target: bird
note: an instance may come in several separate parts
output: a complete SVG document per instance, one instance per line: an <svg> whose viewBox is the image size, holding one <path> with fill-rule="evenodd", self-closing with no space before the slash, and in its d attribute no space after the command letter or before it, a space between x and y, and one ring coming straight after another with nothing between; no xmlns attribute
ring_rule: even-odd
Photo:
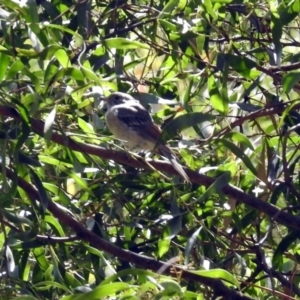
<svg viewBox="0 0 300 300"><path fill-rule="evenodd" d="M107 97L102 98L106 102L107 110L105 114L106 124L108 128L114 136L115 138L120 139L128 150L133 152L146 151L150 151L158 153L168 159L174 168L183 178L186 182L190 183L190 180L188 176L181 165L177 162L176 157L172 150L165 144L159 142L161 130L153 121L149 113L140 102L127 93L118 92L113 92Z"/></svg>

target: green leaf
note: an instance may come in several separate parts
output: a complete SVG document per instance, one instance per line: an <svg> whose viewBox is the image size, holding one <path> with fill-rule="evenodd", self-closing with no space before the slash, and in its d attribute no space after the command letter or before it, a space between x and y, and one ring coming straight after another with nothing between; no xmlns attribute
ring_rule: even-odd
<svg viewBox="0 0 300 300"><path fill-rule="evenodd" d="M230 273L225 270L221 269L215 269L211 270L206 270L194 271L190 271L190 272L198 275L215 279L217 278L230 283L238 288L240 288L240 284L238 280Z"/></svg>
<svg viewBox="0 0 300 300"><path fill-rule="evenodd" d="M190 113L182 115L179 116L171 120L164 128L162 132L160 137L159 142L164 142L174 137L180 132L183 130L196 125L205 121L214 120L215 120L216 117L210 114L207 114L195 112L194 113Z"/></svg>
<svg viewBox="0 0 300 300"><path fill-rule="evenodd" d="M299 82L300 78L300 72L289 72L283 79L283 89L285 93L289 93L298 82Z"/></svg>
<svg viewBox="0 0 300 300"><path fill-rule="evenodd" d="M248 146L251 150L255 150L254 149L252 142L243 134L239 132L232 132L223 136L225 137L223 138L227 139L231 139L239 143L244 144L247 148Z"/></svg>
<svg viewBox="0 0 300 300"><path fill-rule="evenodd" d="M49 200L48 196L38 175L30 168L29 171L32 179L39 193L40 198L39 196L41 206L43 210L43 214L46 211L48 206Z"/></svg>
<svg viewBox="0 0 300 300"><path fill-rule="evenodd" d="M82 189L89 193L90 195L94 195L93 194L92 190L88 187L87 182L79 177L78 175L73 172L69 171L65 169L64 171L68 174L67 175L74 179L75 183Z"/></svg>
<svg viewBox="0 0 300 300"><path fill-rule="evenodd" d="M279 7L279 12L280 20L283 26L288 24L295 19L298 15L300 11L300 4L298 0L293 0L288 3L287 7L285 3L281 3L281 4Z"/></svg>
<svg viewBox="0 0 300 300"><path fill-rule="evenodd" d="M170 22L166 20L162 19L158 19L159 21L159 22L164 29L168 32L177 32L178 30L178 29L177 25Z"/></svg>
<svg viewBox="0 0 300 300"><path fill-rule="evenodd" d="M38 298L28 295L22 295L24 296L19 296L13 299L18 300L40 300Z"/></svg>
<svg viewBox="0 0 300 300"><path fill-rule="evenodd" d="M91 70L85 67L83 67L82 66L81 71L86 78L92 80L90 81L94 81L97 84L101 86L101 83L99 77Z"/></svg>
<svg viewBox="0 0 300 300"><path fill-rule="evenodd" d="M248 79L256 79L259 75L260 77L261 72L256 70L252 70L256 67L256 63L248 58L243 56L243 57L235 55L229 54L224 54L224 58L229 64L233 69Z"/></svg>
<svg viewBox="0 0 300 300"><path fill-rule="evenodd" d="M1 64L0 73L0 81L2 81L4 77L7 72L7 68L10 63L10 58L9 56L5 54L0 52L0 66Z"/></svg>
<svg viewBox="0 0 300 300"><path fill-rule="evenodd" d="M73 37L82 40L82 37L76 32L72 30L66 26L53 24L54 23L45 22L41 24L43 24L43 28L49 28L56 29L60 32L65 32L71 35Z"/></svg>
<svg viewBox="0 0 300 300"><path fill-rule="evenodd" d="M45 251L43 247L37 247L39 248L34 248L32 251L38 263L40 268L44 271L45 271L49 268L49 264L45 256Z"/></svg>
<svg viewBox="0 0 300 300"><path fill-rule="evenodd" d="M201 54L203 50L205 44L206 36L203 34L199 34L197 38L196 36L196 42L198 54L199 53Z"/></svg>
<svg viewBox="0 0 300 300"><path fill-rule="evenodd" d="M251 172L255 175L257 174L257 172L251 161L247 155L241 149L231 142L227 140L223 139L218 139L214 142L221 145L222 145L228 149L233 153L239 158L243 161L244 164L248 167Z"/></svg>
<svg viewBox="0 0 300 300"><path fill-rule="evenodd" d="M42 60L48 60L52 59L55 54L58 50L61 50L61 46L54 44L52 44L43 49L40 53L35 54L34 57L40 58Z"/></svg>
<svg viewBox="0 0 300 300"><path fill-rule="evenodd" d="M214 194L219 193L221 189L228 185L228 184L230 181L230 172L225 172L217 178L206 190L194 203L202 203Z"/></svg>
<svg viewBox="0 0 300 300"><path fill-rule="evenodd" d="M119 281L119 278L127 277L129 275L135 276L142 279L145 276L154 277L158 274L151 271L142 269L130 268L131 269L127 269L120 271L113 275L103 280L100 285L105 285L115 281ZM164 275L160 274L161 277L165 277Z"/></svg>
<svg viewBox="0 0 300 300"><path fill-rule="evenodd" d="M9 56L12 56L12 53L6 48L0 45L0 53L2 53Z"/></svg>
<svg viewBox="0 0 300 300"><path fill-rule="evenodd" d="M49 224L51 225L51 226L55 231L58 236L63 237L65 236L65 234L60 224L57 219L52 216L48 215L47 214L44 218L44 221Z"/></svg>
<svg viewBox="0 0 300 300"><path fill-rule="evenodd" d="M71 200L67 193L61 188L58 186L57 185L45 182L43 182L43 186L49 191L59 198L59 200L63 205L67 206L71 205Z"/></svg>
<svg viewBox="0 0 300 300"><path fill-rule="evenodd" d="M90 123L86 122L81 118L77 118L77 121L78 125L83 132L90 135L95 137L95 133L93 129L93 127Z"/></svg>
<svg viewBox="0 0 300 300"><path fill-rule="evenodd" d="M145 43L144 43L124 38L118 37L116 38L110 38L103 41L107 48L112 49L140 49L138 48L145 49L149 49L149 46Z"/></svg>
<svg viewBox="0 0 300 300"><path fill-rule="evenodd" d="M70 293L71 292L69 288L65 285L54 281L42 281L37 283L33 286L39 291L46 291L55 287L60 289L68 293ZM53 271L52 269L51 271Z"/></svg>
<svg viewBox="0 0 300 300"><path fill-rule="evenodd" d="M57 59L60 63L63 68L64 68L70 67L70 59L67 53L62 49L58 49L55 53L55 55Z"/></svg>
<svg viewBox="0 0 300 300"><path fill-rule="evenodd" d="M14 78L14 76L24 68L24 65L20 59L16 59L12 64L7 72L6 76L6 80L9 80Z"/></svg>
<svg viewBox="0 0 300 300"><path fill-rule="evenodd" d="M84 293L80 295L78 295L62 297L61 300L85 300L89 299L92 300L101 299L105 298L109 296L116 296L116 294L122 291L126 290L130 288L130 284L123 282L115 282L105 285L101 285L97 287L90 292Z"/></svg>
<svg viewBox="0 0 300 300"><path fill-rule="evenodd" d="M188 241L185 248L184 257L185 257L184 260L185 265L187 265L189 262L189 257L192 250L197 240L198 236L201 231L203 227L204 226L200 226L192 235L192 236L188 238Z"/></svg>
<svg viewBox="0 0 300 300"><path fill-rule="evenodd" d="M282 265L283 261L284 254L292 244L293 243L300 237L298 232L293 231L289 233L280 241L280 242L275 250L272 261L272 264L275 268L279 268L281 270Z"/></svg>
<svg viewBox="0 0 300 300"><path fill-rule="evenodd" d="M160 13L158 17L158 19L161 19L172 13L177 6L178 4L178 0L172 0L168 1L166 5L164 7Z"/></svg>
<svg viewBox="0 0 300 300"><path fill-rule="evenodd" d="M181 286L177 283L175 281L171 281L172 280L168 281L164 281L159 284L163 287L163 292L162 290L161 295L168 296L166 295L174 296L174 292L176 294L180 294L182 293ZM159 294L158 294L155 296L159 296Z"/></svg>
<svg viewBox="0 0 300 300"><path fill-rule="evenodd" d="M22 74L28 77L29 77L29 78L34 85L34 87L37 92L41 91L40 81L39 78L36 77L35 74L34 74L26 67L24 67L21 72L22 72Z"/></svg>
<svg viewBox="0 0 300 300"><path fill-rule="evenodd" d="M227 97L222 97L219 91L217 86L216 81L213 75L210 75L208 79L208 88L210 96L210 100L213 107L220 113L224 115L226 115L228 112L228 99L225 98Z"/></svg>
<svg viewBox="0 0 300 300"><path fill-rule="evenodd" d="M28 218L20 216L21 215L16 215L5 210L2 211L2 212L6 219L10 222L16 226L19 225L26 224L32 227L33 225L32 220L31 222ZM19 227L21 227L20 225Z"/></svg>
<svg viewBox="0 0 300 300"><path fill-rule="evenodd" d="M217 16L210 0L204 0L204 6L206 10L211 16L214 20L217 20L218 18L218 16Z"/></svg>
<svg viewBox="0 0 300 300"><path fill-rule="evenodd" d="M48 88L48 86L54 82L55 82L54 78L56 78L59 72L58 73L58 68L54 60L53 60L51 61L50 61L44 73L44 82L45 84L44 93L47 92Z"/></svg>
<svg viewBox="0 0 300 300"><path fill-rule="evenodd" d="M160 257L160 258L165 254L167 253L170 247L171 239L167 238L163 239L158 241L158 257Z"/></svg>
<svg viewBox="0 0 300 300"><path fill-rule="evenodd" d="M274 55L275 62L278 67L281 63L282 46L281 43L282 30L282 26L277 10L277 0L276 2L270 1L271 19L271 25L272 37L275 48Z"/></svg>
<svg viewBox="0 0 300 300"><path fill-rule="evenodd" d="M44 135L47 140L50 140L52 133L52 128L54 124L56 116L56 107L54 107L50 113L48 115L45 121L44 130Z"/></svg>

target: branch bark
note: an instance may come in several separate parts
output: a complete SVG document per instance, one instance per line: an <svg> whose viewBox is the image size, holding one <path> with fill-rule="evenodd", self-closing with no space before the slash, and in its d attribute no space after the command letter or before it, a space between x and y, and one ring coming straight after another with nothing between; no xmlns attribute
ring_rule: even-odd
<svg viewBox="0 0 300 300"><path fill-rule="evenodd" d="M251 300L252 298L243 295L239 292L226 286L222 280L207 277L195 274L182 268L181 266L165 263L146 256L141 255L118 247L101 238L94 233L88 230L81 224L66 213L50 200L48 203L48 209L56 218L74 231L79 239L89 242L95 248L102 250L115 256L122 260L132 263L141 268L152 270L156 272L158 271L176 277L179 273L183 279L195 281L205 285L211 288L217 296L221 296L225 299L247 300ZM17 176L18 180L18 186L22 188L32 200L35 200L41 203L40 195L36 189L29 183L21 177ZM10 169L6 168L5 170L8 178L15 180L17 175Z"/></svg>
<svg viewBox="0 0 300 300"><path fill-rule="evenodd" d="M137 168L142 168L149 169L151 166L159 171L174 175L177 175L177 172L170 163L164 161L150 160L146 162L144 160L131 157L124 152L111 150L101 147L89 144L80 143L75 141L70 137L66 136L54 131L50 139L54 142L69 148L69 149L100 157L105 159L109 159L121 164L125 164ZM275 221L290 228L300 231L300 217L295 216L280 209L273 205L263 201L258 198L243 192L241 189L229 184L222 189L224 194L235 199L240 202L245 204L250 207L264 213ZM215 179L204 175L190 169L184 168L192 183L203 185L208 187L214 183ZM8 116L21 121L22 119L18 112L14 108L6 106L0 106L0 115ZM271 113L278 113L282 111L286 108L286 105L281 105L274 108L267 108L264 110L250 114L248 120L253 114L256 117L260 117L263 115L268 115ZM44 122L30 117L33 132L43 137L44 135Z"/></svg>

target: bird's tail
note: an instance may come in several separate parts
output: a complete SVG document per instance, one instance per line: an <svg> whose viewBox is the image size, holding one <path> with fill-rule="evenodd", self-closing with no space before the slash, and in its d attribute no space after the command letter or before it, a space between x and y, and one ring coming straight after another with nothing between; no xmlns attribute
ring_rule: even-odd
<svg viewBox="0 0 300 300"><path fill-rule="evenodd" d="M191 182L188 176L181 165L178 163L174 154L171 149L164 145L162 145L157 148L158 152L168 159L176 171L183 177L186 182L191 183Z"/></svg>

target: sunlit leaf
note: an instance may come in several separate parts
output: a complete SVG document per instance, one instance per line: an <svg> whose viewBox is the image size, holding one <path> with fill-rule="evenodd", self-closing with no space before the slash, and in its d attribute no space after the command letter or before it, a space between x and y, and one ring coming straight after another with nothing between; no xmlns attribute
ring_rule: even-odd
<svg viewBox="0 0 300 300"><path fill-rule="evenodd" d="M207 11L211 16L215 21L218 18L215 11L214 10L212 4L210 0L204 0L204 6Z"/></svg>
<svg viewBox="0 0 300 300"><path fill-rule="evenodd" d="M0 52L0 66L1 64L0 73L0 79L1 81L4 77L7 71L7 68L10 62L10 58L9 56L5 54Z"/></svg>
<svg viewBox="0 0 300 300"><path fill-rule="evenodd" d="M14 258L13 253L10 248L9 246L5 246L5 255L7 264L7 268L10 273L11 273L15 270L15 266L16 267Z"/></svg>
<svg viewBox="0 0 300 300"><path fill-rule="evenodd" d="M172 13L177 6L178 4L178 0L169 0L162 10L159 16L159 19L162 19L165 15L170 14Z"/></svg>
<svg viewBox="0 0 300 300"><path fill-rule="evenodd" d="M228 111L228 99L225 98L227 97L222 97L219 91L217 86L216 81L213 75L210 75L208 79L208 86L210 97L210 101L212 105L216 110L222 114L226 114Z"/></svg>
<svg viewBox="0 0 300 300"><path fill-rule="evenodd" d="M225 139L220 139L216 141L218 144L222 145L228 149L239 158L243 161L243 162L249 169L254 174L256 174L257 171L256 170L248 156L238 147L229 141Z"/></svg>
<svg viewBox="0 0 300 300"><path fill-rule="evenodd" d="M206 277L213 278L217 278L236 286L239 288L240 284L236 278L233 275L226 271L222 269L214 269L212 270L207 270L195 271L191 271L192 273Z"/></svg>
<svg viewBox="0 0 300 300"><path fill-rule="evenodd" d="M48 115L45 122L44 131L45 138L49 140L52 134L52 128L54 124L56 116L56 107L54 107L50 113Z"/></svg>
<svg viewBox="0 0 300 300"><path fill-rule="evenodd" d="M167 238L159 241L158 242L158 256L161 257L165 254L166 254L169 249L171 241L171 239Z"/></svg>
<svg viewBox="0 0 300 300"><path fill-rule="evenodd" d="M118 37L120 38L114 38L106 39L105 42L106 47L110 48L121 49L136 49L140 48L143 49L149 49L149 46L146 44L141 43L137 41L131 40L124 38Z"/></svg>

